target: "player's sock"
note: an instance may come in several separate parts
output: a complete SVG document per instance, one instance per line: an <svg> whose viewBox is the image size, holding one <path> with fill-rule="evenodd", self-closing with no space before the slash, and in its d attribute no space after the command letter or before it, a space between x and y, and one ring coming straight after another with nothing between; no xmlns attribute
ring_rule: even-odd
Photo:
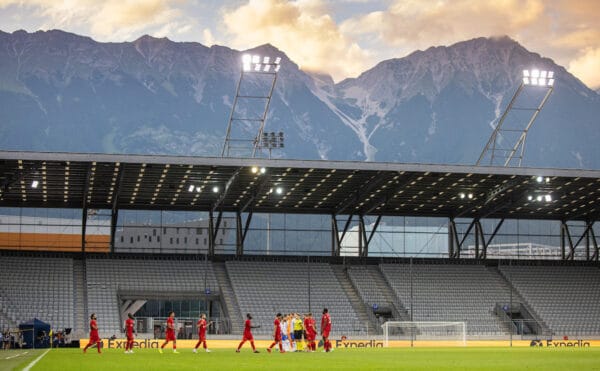
<svg viewBox="0 0 600 371"><path fill-rule="evenodd" d="M280 342L278 343L280 352L284 352L283 351L282 343Z"/></svg>
<svg viewBox="0 0 600 371"><path fill-rule="evenodd" d="M101 343L99 342L96 343L97 347L98 353L101 353Z"/></svg>
<svg viewBox="0 0 600 371"><path fill-rule="evenodd" d="M194 348L195 349L196 349L200 346L201 342L200 339L196 344Z"/></svg>
<svg viewBox="0 0 600 371"><path fill-rule="evenodd" d="M254 341L252 341L250 342L252 347L253 351L257 351L256 350L255 346Z"/></svg>

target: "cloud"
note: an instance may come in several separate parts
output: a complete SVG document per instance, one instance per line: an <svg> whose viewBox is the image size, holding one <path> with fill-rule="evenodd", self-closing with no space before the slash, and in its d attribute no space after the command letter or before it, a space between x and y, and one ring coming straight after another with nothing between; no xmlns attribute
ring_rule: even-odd
<svg viewBox="0 0 600 371"><path fill-rule="evenodd" d="M595 89L600 88L600 47L598 48L589 48L584 54L570 62L568 70L583 81L589 86Z"/></svg>
<svg viewBox="0 0 600 371"><path fill-rule="evenodd" d="M281 0L251 0L247 3L224 14L224 24L232 46L241 49L249 48L265 43L269 43L284 50L292 60L300 64L302 69L311 71L328 72L336 79L353 76L363 71L372 61L371 56L350 38L343 34L329 13L328 9L323 0L303 0L292 2Z"/></svg>
<svg viewBox="0 0 600 371"><path fill-rule="evenodd" d="M542 0L501 0L492 2L484 1L460 0L429 2L414 0L396 0L386 10L374 12L347 20L341 24L342 30L349 35L360 36L366 33L373 34L381 42L386 45L408 50L428 47L432 45L445 45L470 38L482 36L502 35L506 34L512 35L529 26L538 23L544 9Z"/></svg>
<svg viewBox="0 0 600 371"><path fill-rule="evenodd" d="M9 5L19 6L31 11L33 16L38 17L43 20L39 28L46 29L56 28L67 29L75 29L102 41L121 41L139 37L141 33L149 33L158 36L168 36L189 31L193 22L176 7L185 1L183 0L64 0L60 1L54 0L0 0L0 7L5 7Z"/></svg>

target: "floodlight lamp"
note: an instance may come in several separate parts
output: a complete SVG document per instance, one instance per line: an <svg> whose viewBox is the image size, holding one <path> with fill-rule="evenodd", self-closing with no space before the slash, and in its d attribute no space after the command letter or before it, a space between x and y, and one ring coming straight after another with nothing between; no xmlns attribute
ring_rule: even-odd
<svg viewBox="0 0 600 371"><path fill-rule="evenodd" d="M465 194L461 192L460 194L459 192L459 197L462 199L464 199L466 195Z"/></svg>
<svg viewBox="0 0 600 371"><path fill-rule="evenodd" d="M242 57L242 62L245 64L250 64L252 61L252 56L249 54L244 54Z"/></svg>
<svg viewBox="0 0 600 371"><path fill-rule="evenodd" d="M251 172L254 174L256 174L258 171L258 167L254 166L251 168Z"/></svg>
<svg viewBox="0 0 600 371"><path fill-rule="evenodd" d="M260 72L261 68L261 64L256 64L255 67L254 71L256 72Z"/></svg>
<svg viewBox="0 0 600 371"><path fill-rule="evenodd" d="M271 66L270 64L266 64L264 67L264 72L269 72Z"/></svg>
<svg viewBox="0 0 600 371"><path fill-rule="evenodd" d="M269 64L270 62L270 57L266 56L263 59L263 64Z"/></svg>
<svg viewBox="0 0 600 371"><path fill-rule="evenodd" d="M547 77L550 79L554 78L554 72L552 71L548 71L548 73Z"/></svg>
<svg viewBox="0 0 600 371"><path fill-rule="evenodd" d="M283 192L283 188L281 187L276 187L275 192L277 193L275 194L281 195Z"/></svg>
<svg viewBox="0 0 600 371"><path fill-rule="evenodd" d="M39 183L39 181L38 180L34 180L31 185L31 187L35 189L36 188L38 187Z"/></svg>
<svg viewBox="0 0 600 371"><path fill-rule="evenodd" d="M267 173L266 172L266 168L265 167L261 167L260 169L260 173L263 174Z"/></svg>
<svg viewBox="0 0 600 371"><path fill-rule="evenodd" d="M218 186L214 186L212 190L214 192L212 193L217 193L219 192L219 188Z"/></svg>
<svg viewBox="0 0 600 371"><path fill-rule="evenodd" d="M547 76L547 71L543 70L540 73L540 77L545 79Z"/></svg>
<svg viewBox="0 0 600 371"><path fill-rule="evenodd" d="M546 79L544 78L539 78L538 82L540 86L545 86L546 84Z"/></svg>
<svg viewBox="0 0 600 371"><path fill-rule="evenodd" d="M528 195L527 197L528 201L532 201L533 200L533 196L532 195Z"/></svg>
<svg viewBox="0 0 600 371"><path fill-rule="evenodd" d="M556 80L552 79L549 79L548 82L548 86L552 86L554 85L554 81Z"/></svg>
<svg viewBox="0 0 600 371"><path fill-rule="evenodd" d="M195 190L195 186L194 185L190 185L188 189L188 192L193 192Z"/></svg>
<svg viewBox="0 0 600 371"><path fill-rule="evenodd" d="M533 69L531 72L531 76L535 78L541 77L540 76L540 71L536 69Z"/></svg>
<svg viewBox="0 0 600 371"><path fill-rule="evenodd" d="M474 194L470 193L466 196L470 199L473 199L473 195Z"/></svg>
<svg viewBox="0 0 600 371"><path fill-rule="evenodd" d="M260 64L260 57L259 55L256 55L252 56L252 63L258 64L259 62Z"/></svg>
<svg viewBox="0 0 600 371"><path fill-rule="evenodd" d="M280 70L281 65L278 64L275 68L274 71L277 72Z"/></svg>
<svg viewBox="0 0 600 371"><path fill-rule="evenodd" d="M538 85L538 79L534 77L532 77L531 80L531 84L534 85Z"/></svg>
<svg viewBox="0 0 600 371"><path fill-rule="evenodd" d="M523 77L523 84L528 85L530 84L530 79L527 77Z"/></svg>
<svg viewBox="0 0 600 371"><path fill-rule="evenodd" d="M546 183L550 183L550 177L546 177L545 180Z"/></svg>
<svg viewBox="0 0 600 371"><path fill-rule="evenodd" d="M552 200L552 196L549 194L544 196L546 202L551 202Z"/></svg>
<svg viewBox="0 0 600 371"><path fill-rule="evenodd" d="M199 186L196 187L196 192L199 193L201 192L202 188Z"/></svg>
<svg viewBox="0 0 600 371"><path fill-rule="evenodd" d="M541 202L543 198L540 194L539 196L536 197L538 198L536 198L538 202Z"/></svg>
<svg viewBox="0 0 600 371"><path fill-rule="evenodd" d="M244 63L243 66L243 71L250 71L251 69L251 64L249 63Z"/></svg>
<svg viewBox="0 0 600 371"><path fill-rule="evenodd" d="M538 183L542 183L544 178L542 176L538 176L536 179L536 180Z"/></svg>
<svg viewBox="0 0 600 371"><path fill-rule="evenodd" d="M528 70L523 70L523 77L529 77L530 75L530 71Z"/></svg>
<svg viewBox="0 0 600 371"><path fill-rule="evenodd" d="M275 61L273 62L276 64L280 64L281 60L281 57L276 57Z"/></svg>

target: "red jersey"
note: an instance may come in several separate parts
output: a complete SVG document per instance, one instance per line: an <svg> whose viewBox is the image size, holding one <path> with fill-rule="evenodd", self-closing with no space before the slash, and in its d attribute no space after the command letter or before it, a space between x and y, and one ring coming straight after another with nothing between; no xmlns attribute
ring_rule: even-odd
<svg viewBox="0 0 600 371"><path fill-rule="evenodd" d="M275 318L274 323L275 329L275 333L274 331L275 336L280 335L281 335L281 331L280 322L278 318Z"/></svg>
<svg viewBox="0 0 600 371"><path fill-rule="evenodd" d="M166 332L174 335L175 331L174 326L174 319L170 317L169 317L166 322L167 326Z"/></svg>
<svg viewBox="0 0 600 371"><path fill-rule="evenodd" d="M329 313L324 313L321 320L321 332L329 332L331 329L331 321Z"/></svg>
<svg viewBox="0 0 600 371"><path fill-rule="evenodd" d="M98 331L97 324L96 320L93 320L93 318L90 322L90 337L98 337Z"/></svg>
<svg viewBox="0 0 600 371"><path fill-rule="evenodd" d="M199 337L203 339L206 335L206 326L207 328L206 320L204 319L200 319L197 323Z"/></svg>
<svg viewBox="0 0 600 371"><path fill-rule="evenodd" d="M134 320L130 318L129 318L125 321L125 325L126 333L130 338L133 334L134 326Z"/></svg>
<svg viewBox="0 0 600 371"><path fill-rule="evenodd" d="M245 322L244 332L244 336L247 337L252 337L251 328L251 320L247 319Z"/></svg>
<svg viewBox="0 0 600 371"><path fill-rule="evenodd" d="M315 327L314 329L315 321L313 318L305 318L304 323L304 327L307 333L312 334L316 334Z"/></svg>

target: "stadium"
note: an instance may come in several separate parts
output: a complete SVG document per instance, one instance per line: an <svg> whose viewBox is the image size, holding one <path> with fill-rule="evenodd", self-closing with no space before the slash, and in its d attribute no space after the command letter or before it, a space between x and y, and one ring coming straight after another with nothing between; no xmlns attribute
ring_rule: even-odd
<svg viewBox="0 0 600 371"><path fill-rule="evenodd" d="M586 356L594 358L593 348L600 346L599 272L597 230L600 171L519 168L289 160L21 152L1 152L1 244L2 293L0 328L21 334L12 346L43 346L52 340L59 347L86 345L89 315L95 312L104 349L122 353L124 321L129 313L135 314L136 350L154 353L164 335L166 317L171 310L176 312L179 349L183 352L197 342L195 323L202 312L213 322L208 330L209 348L232 352L241 337L245 313L252 313L258 349L263 350L270 343L275 313L312 313L319 320L322 308L329 308L333 325L331 337L340 357L353 348L372 348L386 353L395 349L452 349L529 347L590 349ZM34 323L31 330L25 324L33 318L50 325L52 339Z"/></svg>
<svg viewBox="0 0 600 371"><path fill-rule="evenodd" d="M600 251L598 243L600 208L600 170L521 167L527 134L554 88L554 71L525 69L518 89L501 116L498 99L493 132L476 165L429 164L272 158L272 152L284 147L284 132L265 132L265 123L283 57L243 55L240 75L220 157L19 151L0 151L0 293L1 368L29 370L132 369L384 369L597 369L600 352ZM311 315L316 320L316 349L311 352L307 322Z"/></svg>

